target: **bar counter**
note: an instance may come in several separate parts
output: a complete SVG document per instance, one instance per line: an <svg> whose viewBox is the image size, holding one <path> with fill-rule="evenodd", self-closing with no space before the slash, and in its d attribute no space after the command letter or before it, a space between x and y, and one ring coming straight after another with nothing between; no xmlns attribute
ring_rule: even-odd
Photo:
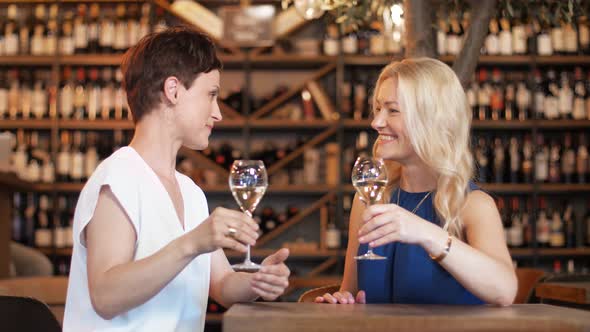
<svg viewBox="0 0 590 332"><path fill-rule="evenodd" d="M450 306L377 304L363 305L359 304L347 305L340 305L305 303L269 303L260 302L248 304L235 304L223 317L223 332L246 331L314 332L321 331L371 332L376 331L442 332L477 331L533 331L537 332L552 331L590 331L590 312L581 310L542 304L523 304L506 307L486 306Z"/></svg>

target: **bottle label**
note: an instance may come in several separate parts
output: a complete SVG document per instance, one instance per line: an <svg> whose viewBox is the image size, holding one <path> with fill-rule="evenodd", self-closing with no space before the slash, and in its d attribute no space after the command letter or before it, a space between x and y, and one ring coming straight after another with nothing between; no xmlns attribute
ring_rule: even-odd
<svg viewBox="0 0 590 332"><path fill-rule="evenodd" d="M129 31L128 31L126 22L122 21L123 22L118 22L115 27L115 31L113 43L113 48L116 50L124 50L126 49L128 44L127 39L127 38Z"/></svg>
<svg viewBox="0 0 590 332"><path fill-rule="evenodd" d="M5 37L5 54L8 55L15 55L18 53L19 45L18 35L14 33L12 34L7 34Z"/></svg>
<svg viewBox="0 0 590 332"><path fill-rule="evenodd" d="M553 54L553 48L551 40L551 38L549 34L543 33L538 35L537 40L537 51L539 55L545 56L549 56Z"/></svg>
<svg viewBox="0 0 590 332"><path fill-rule="evenodd" d="M60 175L65 176L69 174L71 166L70 166L72 162L71 157L69 152L68 152L63 151L58 153L57 158L57 173Z"/></svg>
<svg viewBox="0 0 590 332"><path fill-rule="evenodd" d="M590 44L590 30L588 26L588 25L583 24L579 26L579 34L580 46L585 49L587 49Z"/></svg>
<svg viewBox="0 0 590 332"><path fill-rule="evenodd" d="M78 152L73 154L72 161L71 170L70 174L71 178L75 180L81 180L84 174L84 157L82 153Z"/></svg>
<svg viewBox="0 0 590 332"><path fill-rule="evenodd" d="M577 43L578 43L577 33L575 29L573 28L571 24L569 24L564 27L564 47L566 52L573 53L577 52L578 47Z"/></svg>
<svg viewBox="0 0 590 332"><path fill-rule="evenodd" d="M347 36L342 39L342 44L343 52L346 54L356 54L358 51L358 41L356 37L354 36Z"/></svg>
<svg viewBox="0 0 590 332"><path fill-rule="evenodd" d="M551 38L553 50L556 52L562 52L565 50L563 29L560 27L554 27L551 31Z"/></svg>
<svg viewBox="0 0 590 332"><path fill-rule="evenodd" d="M446 34L444 31L440 30L438 30L437 33L437 51L438 55L446 55L447 53L446 46Z"/></svg>
<svg viewBox="0 0 590 332"><path fill-rule="evenodd" d="M0 119L4 118L5 117L8 110L8 91L9 90L0 88Z"/></svg>
<svg viewBox="0 0 590 332"><path fill-rule="evenodd" d="M44 52L44 39L42 35L41 36L37 35L34 35L31 39L31 54L34 55L42 55Z"/></svg>
<svg viewBox="0 0 590 332"><path fill-rule="evenodd" d="M101 25L100 35L99 42L100 46L105 47L112 47L113 45L114 40L115 28L113 22L109 21L104 21Z"/></svg>
<svg viewBox="0 0 590 332"><path fill-rule="evenodd" d="M47 183L54 183L55 181L55 168L52 162L45 162L42 169L42 179L41 177L42 182Z"/></svg>
<svg viewBox="0 0 590 332"><path fill-rule="evenodd" d="M573 99L573 95L572 91L569 86L564 86L566 87L562 87L559 91L559 112L564 116L566 116L572 113L573 104L572 106Z"/></svg>
<svg viewBox="0 0 590 332"><path fill-rule="evenodd" d="M91 41L95 42L98 41L99 37L99 27L98 23L94 22L88 24L88 40Z"/></svg>
<svg viewBox="0 0 590 332"><path fill-rule="evenodd" d="M70 36L66 36L61 38L61 50L62 54L66 55L70 55L74 54L75 48L74 41L72 37Z"/></svg>
<svg viewBox="0 0 590 332"><path fill-rule="evenodd" d="M61 89L60 98L61 107L60 112L62 116L62 118L66 119L70 118L70 117L73 112L74 107L73 100L74 98L72 89L68 84Z"/></svg>
<svg viewBox="0 0 590 332"><path fill-rule="evenodd" d="M497 55L499 52L500 44L498 36L493 34L489 34L486 38L485 43L485 47L488 55Z"/></svg>
<svg viewBox="0 0 590 332"><path fill-rule="evenodd" d="M47 110L47 99L46 90L36 89L33 91L32 100L32 111L36 118L41 119L46 116Z"/></svg>
<svg viewBox="0 0 590 332"><path fill-rule="evenodd" d="M326 231L326 247L330 249L339 249L341 246L341 239L340 232L337 228L333 227L334 228L328 228Z"/></svg>
<svg viewBox="0 0 590 332"><path fill-rule="evenodd" d="M89 148L86 154L85 159L85 175L88 179L90 177L96 168L98 163L98 155L96 149L92 148Z"/></svg>
<svg viewBox="0 0 590 332"><path fill-rule="evenodd" d="M66 241L64 229L61 227L59 226L54 229L54 246L57 248L64 248L66 245Z"/></svg>
<svg viewBox="0 0 590 332"><path fill-rule="evenodd" d="M98 112L101 108L100 101L101 103L101 93L100 88L94 87L96 88L90 88L88 98L88 118L91 120L95 120Z"/></svg>
<svg viewBox="0 0 590 332"><path fill-rule="evenodd" d="M453 34L449 34L446 38L447 43L446 48L449 55L458 55L461 49L461 38L459 38L459 36Z"/></svg>
<svg viewBox="0 0 590 332"><path fill-rule="evenodd" d="M74 38L75 48L80 49L86 49L88 46L88 36L87 25L82 22L76 22L74 25Z"/></svg>
<svg viewBox="0 0 590 332"><path fill-rule="evenodd" d="M512 44L512 34L508 31L504 30L500 32L499 37L499 46L500 54L505 55L512 55L513 53Z"/></svg>
<svg viewBox="0 0 590 332"><path fill-rule="evenodd" d="M35 233L35 245L38 247L47 247L51 246L51 232L49 229L45 228L38 228ZM40 218L44 214L40 214Z"/></svg>
<svg viewBox="0 0 590 332"><path fill-rule="evenodd" d="M542 154L536 157L535 162L535 178L540 181L544 181L547 180L548 176L548 161L546 156Z"/></svg>
<svg viewBox="0 0 590 332"><path fill-rule="evenodd" d="M544 108L543 106L545 116L549 119L555 119L559 118L559 113L558 106L559 102L557 97L549 96L547 96L544 101Z"/></svg>
<svg viewBox="0 0 590 332"><path fill-rule="evenodd" d="M52 36L48 36L45 38L45 42L44 51L46 55L53 55L56 53L57 47L57 39L56 35L50 35Z"/></svg>
<svg viewBox="0 0 590 332"><path fill-rule="evenodd" d="M525 54L527 51L527 39L525 26L521 25L517 25L512 28L512 40L513 50L515 54Z"/></svg>
<svg viewBox="0 0 590 332"><path fill-rule="evenodd" d="M562 170L564 174L573 174L576 164L576 156L574 151L570 149L564 153L562 165Z"/></svg>

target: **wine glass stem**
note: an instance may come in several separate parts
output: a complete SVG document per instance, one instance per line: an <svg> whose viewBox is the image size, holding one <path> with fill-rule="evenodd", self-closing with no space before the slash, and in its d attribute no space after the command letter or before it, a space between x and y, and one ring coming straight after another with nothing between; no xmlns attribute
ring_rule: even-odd
<svg viewBox="0 0 590 332"><path fill-rule="evenodd" d="M248 243L247 248L246 257L244 263L251 263L251 255L250 246ZM245 211L245 215L246 213L251 219L252 217L252 213L249 211Z"/></svg>

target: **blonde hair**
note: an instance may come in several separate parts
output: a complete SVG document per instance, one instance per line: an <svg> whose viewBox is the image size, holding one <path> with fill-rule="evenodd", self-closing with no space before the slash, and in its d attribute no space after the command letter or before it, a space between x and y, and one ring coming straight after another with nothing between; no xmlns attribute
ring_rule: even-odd
<svg viewBox="0 0 590 332"><path fill-rule="evenodd" d="M434 205L437 215L449 233L459 238L463 239L463 223L459 215L465 203L470 181L473 176L473 158L469 145L469 136L471 121L471 113L462 85L452 69L440 61L428 58L414 58L392 63L386 66L379 75L373 96L373 105L375 105L378 92L383 82L390 78L397 78L398 102L404 112L404 118L410 142L416 154L435 174L437 181ZM389 192L400 182L401 166L398 162L386 161L389 177Z"/></svg>

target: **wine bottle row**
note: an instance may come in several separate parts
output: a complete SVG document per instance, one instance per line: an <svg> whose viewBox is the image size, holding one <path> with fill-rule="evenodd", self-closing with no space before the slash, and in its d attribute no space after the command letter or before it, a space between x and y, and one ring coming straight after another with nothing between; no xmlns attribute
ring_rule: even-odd
<svg viewBox="0 0 590 332"><path fill-rule="evenodd" d="M480 135L474 136L473 153L477 164L476 173L476 179L483 183L569 183L589 183L590 179L587 136L582 132L577 135L567 132L562 135L554 136L549 140L542 134L537 135L535 145L530 135L519 136L513 135L509 137Z"/></svg>
<svg viewBox="0 0 590 332"><path fill-rule="evenodd" d="M495 67L491 72L485 68L479 68L477 81L474 79L466 91L469 103L471 107L474 119L483 120L525 120L532 118L552 120L561 119L590 120L590 80L581 67L576 67L573 73L565 71L557 72L550 68L543 77L539 70L534 71L534 86L532 90L527 87L526 77L524 73L512 72L504 73Z"/></svg>
<svg viewBox="0 0 590 332"><path fill-rule="evenodd" d="M302 154L292 160L279 170L270 176L270 184L278 186L307 184L312 185L323 184L334 185L338 184L337 172L339 167L339 146L335 143L328 143L324 145L306 149ZM262 160L268 169L297 150L306 142L301 138L295 141L274 142L268 141L263 142L257 141L252 142L250 159ZM239 147L228 142L223 142L219 145L212 143L201 153L206 157L224 169L229 169L234 160L242 159L243 155L242 151ZM226 183L227 179L221 177L216 173L209 170L205 171L186 157L181 157L177 162L179 170L200 184L211 185Z"/></svg>
<svg viewBox="0 0 590 332"><path fill-rule="evenodd" d="M151 31L150 21L151 3L140 4L125 4L109 5L94 3L81 3L75 6L52 4L48 6L44 4L37 4L33 6L10 4L0 11L0 31L3 38L0 38L0 55L12 56L17 55L53 55L57 53L64 55L92 53L106 53L123 52L128 48L136 44L140 39Z"/></svg>
<svg viewBox="0 0 590 332"><path fill-rule="evenodd" d="M533 246L533 222L536 230L535 239L539 248L572 248L590 246L590 200L586 209L585 215L576 216L573 203L568 201L563 203L555 202L550 209L544 196L539 199L536 216L531 215L532 207L532 200L515 197L499 197L496 201L501 218L503 222L507 246L516 248Z"/></svg>
<svg viewBox="0 0 590 332"><path fill-rule="evenodd" d="M488 33L480 54L493 55L502 55L506 56L532 54L544 56L575 54L590 54L590 23L586 12L575 16L572 22L566 22L558 17L558 13L552 16L547 13L548 8L540 8L535 11L525 10L519 11L515 10L512 18L500 16L492 17L488 25ZM467 30L471 22L471 13L467 11L460 13L456 11L439 13L437 36L437 51L439 55L458 55L463 45Z"/></svg>
<svg viewBox="0 0 590 332"><path fill-rule="evenodd" d="M77 196L70 196L60 195L56 196L57 201L55 203L50 195L31 193L15 193L13 196L13 205L12 238L16 241L33 247L44 248L65 248L72 247L73 236L72 235L72 222Z"/></svg>
<svg viewBox="0 0 590 332"><path fill-rule="evenodd" d="M51 157L50 136L48 132L18 130L16 136L16 143L12 158L12 166L18 177L27 181L48 183L59 182L83 182L87 180L101 161L106 158L112 153L129 142L130 135L120 130L115 130L113 134L100 134L96 132L66 131L60 131L60 141L55 160Z"/></svg>
<svg viewBox="0 0 590 332"><path fill-rule="evenodd" d="M96 68L73 68L66 66L63 71L59 88L56 99L55 88L51 83L51 72L47 70L41 70L13 69L6 72L0 72L0 119L40 119L53 118L85 120L106 119L131 119L125 92L122 86L122 72L117 68L105 67L100 70Z"/></svg>

